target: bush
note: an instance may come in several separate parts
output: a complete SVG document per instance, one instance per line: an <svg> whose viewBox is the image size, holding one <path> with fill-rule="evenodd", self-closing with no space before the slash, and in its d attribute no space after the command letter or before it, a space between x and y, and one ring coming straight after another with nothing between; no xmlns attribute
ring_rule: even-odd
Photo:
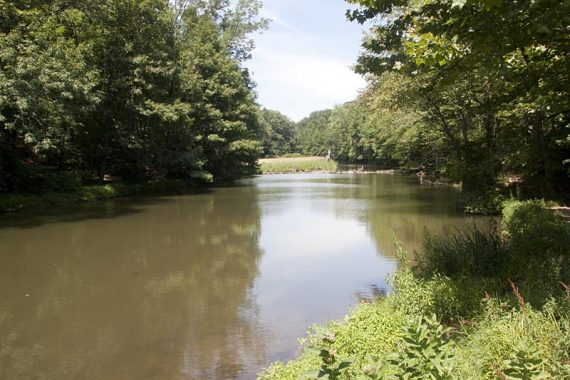
<svg viewBox="0 0 570 380"><path fill-rule="evenodd" d="M446 328L439 323L435 315L430 318L421 316L415 319L406 327L397 352L387 356L376 363L372 362L363 370L369 380L401 379L452 379L454 371L452 361L454 354L454 343L450 338L451 328Z"/></svg>
<svg viewBox="0 0 570 380"><path fill-rule="evenodd" d="M508 277L521 283L521 288L525 290L532 300L547 297L555 291L560 291L559 281L569 282L570 229L561 216L549 208L545 202L540 200L522 201L510 201L505 203L502 226L504 237L508 244L512 256L509 264Z"/></svg>
<svg viewBox="0 0 570 380"><path fill-rule="evenodd" d="M502 225L504 234L510 241L511 246L523 260L527 258L534 257L542 259L556 258L570 255L570 229L563 219L559 214L548 208L548 205L542 200L531 200L529 201L511 201L505 202Z"/></svg>
<svg viewBox="0 0 570 380"><path fill-rule="evenodd" d="M570 228L558 214L548 208L544 201L510 201L505 203L503 220L500 229L493 225L488 232L482 232L475 228L466 232L458 232L446 239L426 233L422 250L418 256L414 269L419 278L433 278L438 275L452 278L456 284L464 278L476 279L485 281L489 287L488 292L504 293L509 290L508 281L511 280L518 284L531 303L537 306L542 304L551 296L555 296L561 292L559 281L569 282Z"/></svg>
<svg viewBox="0 0 570 380"><path fill-rule="evenodd" d="M537 374L542 373L553 379L570 379L570 368L567 364L570 353L570 328L568 315L559 313L554 303L547 304L541 311L527 307L523 309L514 309L498 300L490 300L487 304L484 314L478 318L475 329L470 329L465 337L458 341L455 363L459 379L495 379L502 374L510 376L505 378L528 379L538 379Z"/></svg>
<svg viewBox="0 0 570 380"><path fill-rule="evenodd" d="M487 233L474 228L465 232L458 231L448 238L438 237L426 232L422 252L417 258L415 268L417 273L425 277L430 277L436 274L453 277L470 276L487 278L501 277L510 261L510 252L497 230L496 226L492 226Z"/></svg>
<svg viewBox="0 0 570 380"><path fill-rule="evenodd" d="M334 341L326 349L335 351L339 358L350 358L351 366L341 375L340 379L353 379L363 374L362 368L367 364L369 354L376 360L394 351L403 333L402 327L405 322L404 314L394 308L392 304L383 302L361 304L341 322L331 322L323 328L312 328L309 340L311 346L319 345L323 339L323 332L334 337ZM304 376L322 368L322 361L318 353L310 349L305 349L299 359L284 363L277 362L263 371L259 376L259 380L298 380Z"/></svg>
<svg viewBox="0 0 570 380"><path fill-rule="evenodd" d="M76 191L81 188L82 184L81 176L77 173L72 171L63 171L57 170L52 167L48 167L40 165L30 164L24 164L19 166L15 173L15 177L10 181L11 185L5 190L15 193L29 193L38 195L55 192L71 192Z"/></svg>
<svg viewBox="0 0 570 380"><path fill-rule="evenodd" d="M471 318L482 310L485 293L497 287L494 280L475 279L466 277L453 279L439 275L435 275L426 279L414 276L411 270L401 265L392 280L395 294L386 301L394 304L394 308L412 316L437 314L445 322L458 321Z"/></svg>
<svg viewBox="0 0 570 380"><path fill-rule="evenodd" d="M479 215L497 215L501 213L502 207L505 197L502 195L491 192L481 193L465 192L461 194L458 200L458 208L468 214Z"/></svg>

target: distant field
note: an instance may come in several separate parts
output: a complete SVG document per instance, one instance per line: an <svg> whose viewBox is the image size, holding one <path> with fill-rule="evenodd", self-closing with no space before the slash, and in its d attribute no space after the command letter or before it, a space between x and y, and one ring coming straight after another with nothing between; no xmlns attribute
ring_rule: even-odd
<svg viewBox="0 0 570 380"><path fill-rule="evenodd" d="M281 157L279 158L259 159L260 167L260 172L263 174L299 173L306 172L332 172L337 170L337 163L332 160L327 160L322 157L297 157L287 158Z"/></svg>

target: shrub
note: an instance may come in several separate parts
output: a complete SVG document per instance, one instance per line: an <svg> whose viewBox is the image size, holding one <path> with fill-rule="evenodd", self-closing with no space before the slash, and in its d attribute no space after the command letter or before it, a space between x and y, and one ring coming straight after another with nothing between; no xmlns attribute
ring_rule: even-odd
<svg viewBox="0 0 570 380"><path fill-rule="evenodd" d="M496 287L496 281L483 279L465 278L452 279L438 274L426 279L414 276L411 270L402 265L397 271L392 281L395 295L386 301L393 303L395 308L410 316L437 314L444 321L458 321L471 318L482 310L484 297L486 292Z"/></svg>
<svg viewBox="0 0 570 380"><path fill-rule="evenodd" d="M423 248L415 266L416 273L424 277L430 277L437 274L453 277L469 276L482 277L500 277L503 273L510 260L510 253L497 230L496 226L492 226L487 233L474 228L465 232L458 231L448 238L439 237L426 232Z"/></svg>
<svg viewBox="0 0 570 380"><path fill-rule="evenodd" d="M470 329L464 338L458 341L456 355L454 360L459 378L468 379L495 379L504 374L505 378L528 379L538 379L531 374L545 373L552 379L569 378L570 370L566 363L570 354L570 335L568 314L559 314L553 304L548 304L541 310L536 310L528 306L522 310L513 309L508 305L497 300L490 300L487 304L484 314L476 320L476 329Z"/></svg>
<svg viewBox="0 0 570 380"><path fill-rule="evenodd" d="M362 369L368 361L367 355L372 355L374 360L378 360L388 354L395 351L403 333L402 327L405 322L405 316L391 304L387 302L362 303L342 321L329 323L324 331L335 336L333 341L326 347L326 351L335 350L335 354L340 358L350 358L352 363L340 377L342 379L353 379L363 374ZM323 362L318 353L310 349L305 349L299 359L284 363L277 362L260 373L259 380L297 380L311 371L322 369ZM323 344L322 328L313 328L309 337L309 342L313 345Z"/></svg>
<svg viewBox="0 0 570 380"><path fill-rule="evenodd" d="M532 257L537 257L541 259L546 259L554 257L566 256L570 254L570 230L564 220L559 214L548 208L546 203L542 200L532 200L530 201L509 201L505 203L503 214L503 232L510 241L511 246L523 260Z"/></svg>
<svg viewBox="0 0 570 380"><path fill-rule="evenodd" d="M560 289L558 282L561 280L569 282L570 229L561 216L549 208L545 202L540 200L522 201L510 201L505 203L502 226L504 236L508 244L511 257L509 264L507 276L521 283L521 288L525 290L531 298L543 298Z"/></svg>
<svg viewBox="0 0 570 380"><path fill-rule="evenodd" d="M497 215L501 213L502 207L505 197L499 194L492 192L481 193L463 192L458 200L458 208L468 214L479 215Z"/></svg>
<svg viewBox="0 0 570 380"><path fill-rule="evenodd" d="M516 282L532 305L541 306L550 296L555 296L561 292L559 281L569 282L570 228L561 217L548 208L544 201L510 201L505 204L503 221L501 225L502 233L496 226L492 226L488 232L483 232L475 228L465 232L457 232L447 239L427 233L424 242L423 247L414 267L415 273L421 278L433 278L438 275L448 277L456 284L464 278L474 279L485 282L488 287L485 291L503 293L509 290L508 279Z"/></svg>
<svg viewBox="0 0 570 380"><path fill-rule="evenodd" d="M452 359L454 355L453 342L449 336L452 329L441 326L435 315L430 318L422 317L415 318L406 328L399 346L399 350L375 364L371 363L364 371L368 379L374 380L395 379L437 379L444 380L453 378L453 368Z"/></svg>

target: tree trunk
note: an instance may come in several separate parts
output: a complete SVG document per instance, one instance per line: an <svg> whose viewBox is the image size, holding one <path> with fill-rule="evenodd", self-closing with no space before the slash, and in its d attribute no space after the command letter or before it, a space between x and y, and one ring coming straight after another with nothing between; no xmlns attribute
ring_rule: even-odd
<svg viewBox="0 0 570 380"><path fill-rule="evenodd" d="M554 191L551 180L551 172L547 156L546 139L544 129L544 122L545 116L542 111L537 111L532 116L531 123L532 121L532 130L535 142L536 158L539 170L540 181L542 196L545 197L551 197L554 195Z"/></svg>

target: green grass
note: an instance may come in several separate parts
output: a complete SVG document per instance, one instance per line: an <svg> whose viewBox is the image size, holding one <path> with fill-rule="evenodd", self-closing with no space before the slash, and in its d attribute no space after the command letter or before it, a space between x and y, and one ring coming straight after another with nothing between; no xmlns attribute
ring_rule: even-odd
<svg viewBox="0 0 570 380"><path fill-rule="evenodd" d="M292 173L315 172L333 172L337 170L337 163L332 160L327 160L321 157L281 157L279 158L260 159L259 161L261 174L275 174Z"/></svg>
<svg viewBox="0 0 570 380"><path fill-rule="evenodd" d="M118 183L101 185L83 186L72 192L56 192L39 195L33 194L0 194L0 213L12 212L20 210L42 207L62 205L74 203L98 201L124 197L157 195L172 194L178 194L186 192L196 188L196 185L187 181L164 181L164 182L133 184Z"/></svg>

